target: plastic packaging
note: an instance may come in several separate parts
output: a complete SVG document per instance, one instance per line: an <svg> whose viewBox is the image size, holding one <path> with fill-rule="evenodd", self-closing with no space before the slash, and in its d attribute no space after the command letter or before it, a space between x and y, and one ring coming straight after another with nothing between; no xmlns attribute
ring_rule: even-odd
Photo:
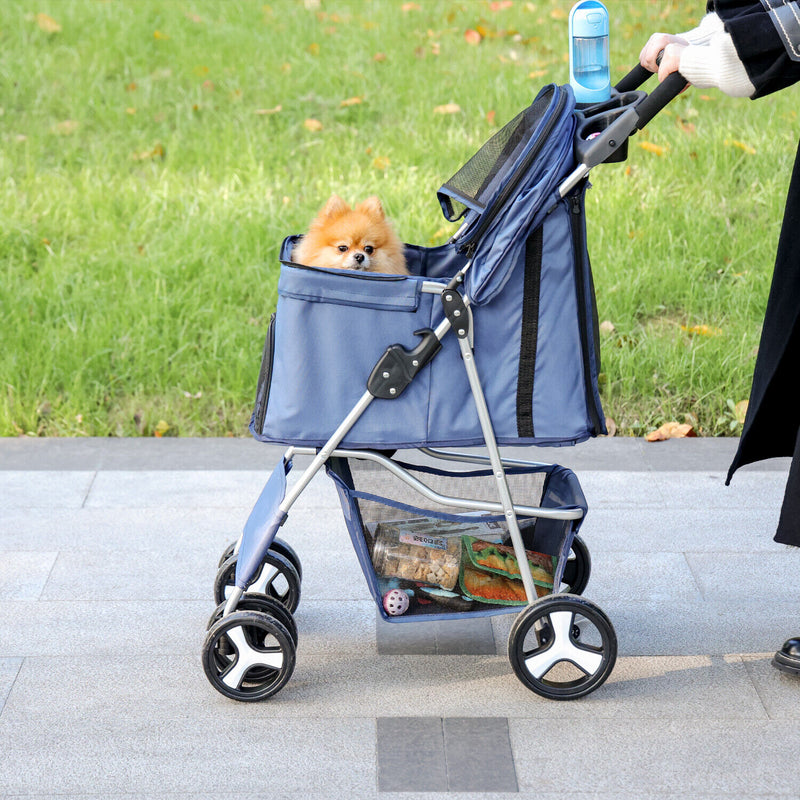
<svg viewBox="0 0 800 800"><path fill-rule="evenodd" d="M373 566L377 575L383 577L395 577L441 587L451 591L458 581L461 555L461 539L459 535L444 535L421 520L399 520L392 522L382 522L377 526L372 553Z"/></svg>

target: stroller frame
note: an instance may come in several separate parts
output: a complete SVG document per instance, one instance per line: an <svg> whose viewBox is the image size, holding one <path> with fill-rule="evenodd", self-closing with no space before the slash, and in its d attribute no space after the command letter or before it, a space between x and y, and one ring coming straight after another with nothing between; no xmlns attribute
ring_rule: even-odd
<svg viewBox="0 0 800 800"><path fill-rule="evenodd" d="M581 596L589 571L588 553L575 535L586 510L581 506L541 507L514 503L506 470L550 468L541 463L502 457L475 359L470 296L460 290L473 264L474 249L449 283L422 280L420 292L439 296L445 316L435 327L415 331L422 341L411 350L398 343L388 347L374 366L365 391L321 448L290 445L266 484L245 525L241 537L224 552L214 590L219 605L211 619L203 650L204 671L215 689L234 700L263 700L283 688L294 670L297 630L292 615L299 600L300 561L290 546L275 536L293 506L318 472L333 459L368 460L386 470L415 492L442 506L503 515L527 601L510 631L508 653L515 674L531 691L551 699L573 699L590 693L606 680L616 661L617 645L615 630L602 610ZM467 454L431 447L417 448L436 460L490 466L498 501L476 500L439 493L379 450L339 446L375 399L397 400L421 370L439 352L443 338L455 334L488 455ZM557 195L562 200L586 178L592 167L605 161L625 160L627 137L645 124L683 88L682 79L663 84L649 97L633 90L650 74L635 70L616 86L612 103L597 109L597 116L582 114L575 146L579 163L558 186ZM518 517L573 522L560 546L553 577L552 592L541 597L537 590ZM560 592L569 552L584 559L581 585L569 586L571 593ZM311 461L290 489L285 479L295 455L311 456ZM273 590L275 577L287 579L289 586L285 592ZM573 669L566 678L550 674L563 664ZM583 627L592 628L593 642L583 642ZM467 226L466 222L450 242L457 242ZM518 605L491 613L518 610Z"/></svg>

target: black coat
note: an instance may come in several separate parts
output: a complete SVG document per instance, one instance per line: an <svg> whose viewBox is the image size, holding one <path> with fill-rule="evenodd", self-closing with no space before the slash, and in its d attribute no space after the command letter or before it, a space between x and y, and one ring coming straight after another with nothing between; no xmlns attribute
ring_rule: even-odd
<svg viewBox="0 0 800 800"><path fill-rule="evenodd" d="M800 547L800 404L796 389L798 370L800 366L800 143L788 191L771 286L754 373L748 410L738 449L728 473L727 484L737 468L745 464L772 457L793 456L778 528L774 540ZM753 97L759 98L800 81L800 63L791 58L769 15L761 3L750 0L714 0L708 4L723 20L756 91Z"/></svg>

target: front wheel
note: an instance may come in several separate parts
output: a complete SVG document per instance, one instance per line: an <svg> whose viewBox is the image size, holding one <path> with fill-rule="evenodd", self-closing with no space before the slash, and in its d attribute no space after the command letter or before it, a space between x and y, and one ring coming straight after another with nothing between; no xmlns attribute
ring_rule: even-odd
<svg viewBox="0 0 800 800"><path fill-rule="evenodd" d="M516 619L509 635L508 652L512 667L519 680L528 688L545 698L559 700L575 699L589 694L605 682L615 665L617 654L617 639L613 626L604 612L597 606L585 598L573 595L555 594L543 597L523 610Z"/></svg>
<svg viewBox="0 0 800 800"><path fill-rule="evenodd" d="M278 692L290 678L295 666L296 649L291 636L284 626L274 618L264 613L251 611L237 611L217 621L208 632L203 645L202 658L205 674L214 688L225 696L238 701L257 701L262 700Z"/></svg>

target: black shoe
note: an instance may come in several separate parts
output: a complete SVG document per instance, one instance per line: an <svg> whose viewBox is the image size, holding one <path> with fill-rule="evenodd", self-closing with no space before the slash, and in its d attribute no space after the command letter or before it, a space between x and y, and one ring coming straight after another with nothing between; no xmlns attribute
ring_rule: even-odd
<svg viewBox="0 0 800 800"><path fill-rule="evenodd" d="M783 646L775 655L771 663L775 667L784 672L800 676L800 636L786 641Z"/></svg>

